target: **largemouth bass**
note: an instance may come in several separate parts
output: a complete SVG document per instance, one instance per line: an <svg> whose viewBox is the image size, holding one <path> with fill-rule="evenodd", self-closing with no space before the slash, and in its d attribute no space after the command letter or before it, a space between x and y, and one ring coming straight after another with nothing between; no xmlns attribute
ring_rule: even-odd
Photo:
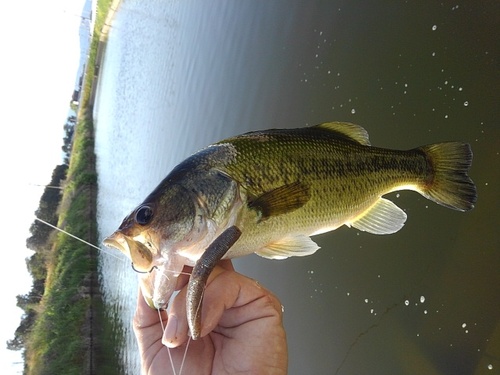
<svg viewBox="0 0 500 375"><path fill-rule="evenodd" d="M254 252L263 257L276 259L313 254L319 248L310 236L330 231L344 225L375 234L391 234L401 229L406 219L405 212L389 200L381 197L390 192L407 189L416 191L425 197L443 206L461 211L473 209L476 198L476 187L467 174L472 161L472 153L469 144L458 142L439 143L402 151L371 147L366 129L350 123L332 122L304 128L255 131L221 141L196 153L177 166L140 205L125 218L116 232L104 240L105 244L116 248L129 256L136 270L142 272L141 287L149 306L159 309L166 308L175 287L177 277L185 265L196 266L188 288L187 307L191 335L195 340L199 334L199 307L205 280L218 260L244 256Z"/></svg>

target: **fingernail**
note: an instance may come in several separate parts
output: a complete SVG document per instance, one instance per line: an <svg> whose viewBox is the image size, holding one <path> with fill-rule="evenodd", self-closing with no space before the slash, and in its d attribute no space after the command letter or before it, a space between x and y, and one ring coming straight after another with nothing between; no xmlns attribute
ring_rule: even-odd
<svg viewBox="0 0 500 375"><path fill-rule="evenodd" d="M177 317L174 315L170 315L168 318L167 324L163 337L163 344L167 346L168 347L176 347L177 335L176 337L177 332L178 322Z"/></svg>

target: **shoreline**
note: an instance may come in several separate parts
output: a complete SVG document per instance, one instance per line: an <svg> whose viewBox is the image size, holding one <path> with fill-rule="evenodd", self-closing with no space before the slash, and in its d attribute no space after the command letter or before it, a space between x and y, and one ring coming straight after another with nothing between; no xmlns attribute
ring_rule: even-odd
<svg viewBox="0 0 500 375"><path fill-rule="evenodd" d="M91 249L89 255L94 266L90 276L91 284L90 290L91 296L91 303L86 319L90 334L89 347L89 374L97 374L97 369L106 369L106 371L112 373L116 371L120 372L122 366L119 362L114 369L108 367L110 357L103 356L103 350L106 343L109 332L106 327L109 327L109 322L107 322L106 305L101 287L98 268L99 258L97 253ZM109 34L115 14L121 4L121 0L113 0L109 8L103 25L101 29L96 52L94 59L94 65L92 81L89 97L87 105L82 108L82 119L87 118L92 124L92 137L94 140L95 132L93 110L97 93L97 88L99 84L100 69L104 58ZM96 213L97 211L97 185L90 191L89 219L93 224L92 237L95 244L99 238ZM97 177L95 148L92 152L93 159L92 168Z"/></svg>
<svg viewBox="0 0 500 375"><path fill-rule="evenodd" d="M88 104L89 108L93 109L95 101L96 94L99 81L100 68L104 58L108 37L116 11L117 11L120 5L122 0L113 0L108 11L107 15L101 30L95 59L94 72L93 71L94 76Z"/></svg>
<svg viewBox="0 0 500 375"><path fill-rule="evenodd" d="M25 374L53 374L70 373L119 375L124 372L122 361L116 348L120 340L113 320L109 318L101 289L98 252L88 243L96 243L98 237L97 218L97 174L94 142L95 136L93 109L97 89L99 67L103 60L108 35L116 12L119 8L121 0L100 0L94 14L95 20L82 83L80 101L77 111L77 118L60 197L56 207L49 208L55 213L54 222L57 227L69 231L74 236L67 236L51 231L41 234L33 245L37 259L32 259L31 272L43 285L43 289L33 296L23 308L26 312L16 336L24 349L23 356ZM83 243L73 237L85 239Z"/></svg>

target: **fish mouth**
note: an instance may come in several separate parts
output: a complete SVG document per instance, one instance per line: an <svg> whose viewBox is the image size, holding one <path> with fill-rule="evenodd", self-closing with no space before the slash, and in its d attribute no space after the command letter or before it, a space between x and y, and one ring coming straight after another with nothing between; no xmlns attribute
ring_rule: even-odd
<svg viewBox="0 0 500 375"><path fill-rule="evenodd" d="M123 237L125 236L122 233L116 232L111 235L107 237L103 240L103 244L108 247L114 248L118 250L128 256L130 255L129 247Z"/></svg>
<svg viewBox="0 0 500 375"><path fill-rule="evenodd" d="M109 247L115 248L125 254L132 262L132 266L135 271L139 273L139 277L140 285L144 299L149 306L154 309L166 309L170 298L175 290L178 277L184 266L185 260L183 257L172 255L164 258L161 254L153 254L151 250L141 242L129 237L118 231L103 240L103 244Z"/></svg>
<svg viewBox="0 0 500 375"><path fill-rule="evenodd" d="M179 272L175 271L175 266L170 262L163 262L163 264L156 265L147 273L141 273L139 276L139 284L144 298L149 307L158 310L166 310L170 300L175 291L178 287L179 281L179 277L183 268L182 264Z"/></svg>
<svg viewBox="0 0 500 375"><path fill-rule="evenodd" d="M158 308L156 307L154 302L152 296L143 294L145 293L144 288L143 289L141 285L141 289L143 296L143 297L146 303L151 309L155 309L156 310L161 309L165 310L167 309L167 305L164 306L166 307Z"/></svg>
<svg viewBox="0 0 500 375"><path fill-rule="evenodd" d="M155 267L154 262L154 257L152 251L145 245L141 242L131 238L118 231L109 236L102 242L107 246L113 247L121 251L131 259L133 268L138 272L143 273L150 272Z"/></svg>

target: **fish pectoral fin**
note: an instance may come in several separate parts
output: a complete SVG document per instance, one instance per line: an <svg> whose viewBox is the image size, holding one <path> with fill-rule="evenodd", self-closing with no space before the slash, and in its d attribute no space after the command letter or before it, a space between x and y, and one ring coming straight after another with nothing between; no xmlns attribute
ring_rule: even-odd
<svg viewBox="0 0 500 375"><path fill-rule="evenodd" d="M309 187L301 182L295 182L295 183L284 185L267 192L266 192L248 203L249 208L257 210L259 214L259 221L264 221L271 217L287 213L295 210L301 207L309 201L310 197Z"/></svg>
<svg viewBox="0 0 500 375"><path fill-rule="evenodd" d="M317 251L320 247L308 236L304 235L297 235L295 236L287 237L273 243L269 244L265 247L255 252L259 256L270 259L285 259L292 256L303 256L310 255Z"/></svg>
<svg viewBox="0 0 500 375"><path fill-rule="evenodd" d="M404 211L391 201L383 198L380 198L376 203L363 213L354 221L346 225L352 226L362 231L365 231L374 234L390 234L399 231L403 226L406 220L407 216Z"/></svg>

